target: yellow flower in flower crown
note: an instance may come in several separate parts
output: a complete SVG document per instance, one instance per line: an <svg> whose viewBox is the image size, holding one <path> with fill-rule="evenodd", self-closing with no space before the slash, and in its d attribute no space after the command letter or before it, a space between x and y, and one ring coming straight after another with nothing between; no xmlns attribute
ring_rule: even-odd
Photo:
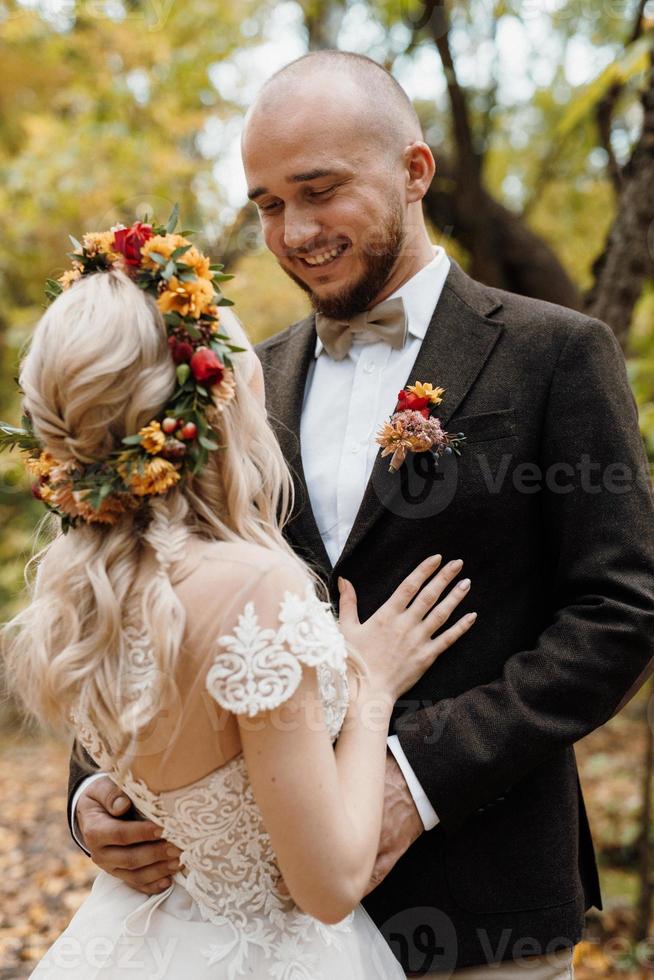
<svg viewBox="0 0 654 980"><path fill-rule="evenodd" d="M183 316L191 316L198 320L213 304L214 288L209 280L202 278L188 282L181 282L173 275L168 283L168 287L160 294L157 300L157 305L162 313L176 312Z"/></svg>
<svg viewBox="0 0 654 980"><path fill-rule="evenodd" d="M413 385L408 386L408 390L420 398L428 398L433 405L437 405L441 403L445 389L441 387L434 388L431 383L417 382Z"/></svg>
<svg viewBox="0 0 654 980"><path fill-rule="evenodd" d="M213 271L210 269L211 261L208 257L200 253L196 247L193 246L181 257L180 261L190 266L198 277L208 280L213 280Z"/></svg>
<svg viewBox="0 0 654 980"><path fill-rule="evenodd" d="M191 245L188 239L178 234L168 234L164 236L160 235L154 236L147 240L141 249L142 263L144 268L153 269L160 269L161 265L151 258L151 253L157 253L168 260L176 248L186 245ZM186 258L188 251L180 261L186 262Z"/></svg>
<svg viewBox="0 0 654 980"><path fill-rule="evenodd" d="M26 460L26 467L31 475L37 477L48 477L54 469L59 465L51 454L47 452L41 452L38 457L28 457Z"/></svg>
<svg viewBox="0 0 654 980"><path fill-rule="evenodd" d="M85 234L82 239L82 243L86 251L90 254L102 253L107 255L111 258L117 258L118 254L114 249L114 231L107 231L103 232L93 232Z"/></svg>
<svg viewBox="0 0 654 980"><path fill-rule="evenodd" d="M64 290L69 288L73 283L81 278L82 274L81 267L75 266L74 268L66 271L57 280Z"/></svg>
<svg viewBox="0 0 654 980"><path fill-rule="evenodd" d="M180 474L174 465L161 457L157 457L148 461L140 473L136 468L129 473L124 465L119 467L119 471L132 492L138 497L163 494L180 480Z"/></svg>
<svg viewBox="0 0 654 980"><path fill-rule="evenodd" d="M141 429L138 434L141 436L141 444L147 453L154 455L161 451L165 442L165 436L158 421L153 421Z"/></svg>

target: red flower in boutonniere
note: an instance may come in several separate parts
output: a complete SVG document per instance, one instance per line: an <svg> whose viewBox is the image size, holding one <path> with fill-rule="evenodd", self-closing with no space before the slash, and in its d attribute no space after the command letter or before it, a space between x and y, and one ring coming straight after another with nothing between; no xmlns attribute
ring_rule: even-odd
<svg viewBox="0 0 654 980"><path fill-rule="evenodd" d="M437 462L440 456L455 453L460 456L460 447L466 439L463 433L452 435L443 430L440 420L430 413L441 402L445 389L434 386L430 383L417 382L399 392L397 405L394 413L379 432L376 440L382 448L382 457L392 454L389 470L396 473L404 463L408 452L431 452Z"/></svg>

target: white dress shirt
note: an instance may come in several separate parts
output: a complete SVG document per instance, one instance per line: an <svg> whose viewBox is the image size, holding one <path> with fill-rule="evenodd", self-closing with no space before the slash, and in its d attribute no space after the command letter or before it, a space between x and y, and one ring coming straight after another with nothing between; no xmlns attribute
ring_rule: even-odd
<svg viewBox="0 0 654 980"><path fill-rule="evenodd" d="M433 260L388 298L402 297L408 322L407 340L402 350L395 350L382 341L367 343L355 340L344 360L333 360L317 339L314 360L310 366L306 384L300 431L302 462L313 514L330 560L334 566L350 533L379 449L375 437L382 424L392 413L396 405L398 393L408 381L425 380L409 378L450 268L450 261L443 248L435 246ZM390 736L388 744L402 771L426 830L438 824L438 818L402 750L397 736Z"/></svg>
<svg viewBox="0 0 654 980"><path fill-rule="evenodd" d="M311 506L329 558L335 564L350 533L379 449L375 441L376 432L395 409L398 393L407 382L410 374L450 269L450 260L442 247L434 245L434 258L388 298L402 297L408 321L407 339L402 350L394 350L384 342L364 343L356 340L347 356L341 361L332 360L318 339L306 383L300 431L302 459ZM389 737L388 744L402 772L426 830L435 826L439 820L407 759L396 735ZM92 781L103 774L88 776L78 787L71 804L72 828L76 841L83 847L78 835L75 815L78 799Z"/></svg>

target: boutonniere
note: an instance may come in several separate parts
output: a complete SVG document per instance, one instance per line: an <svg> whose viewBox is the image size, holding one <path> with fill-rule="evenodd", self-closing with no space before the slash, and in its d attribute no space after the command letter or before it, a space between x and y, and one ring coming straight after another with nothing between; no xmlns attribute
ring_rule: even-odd
<svg viewBox="0 0 654 980"><path fill-rule="evenodd" d="M408 452L431 452L437 462L442 455L460 454L460 447L466 441L463 432L452 435L445 431L438 417L431 412L442 402L445 389L434 386L430 383L417 382L398 392L398 404L393 414L378 433L376 441L382 448L382 458L392 454L389 468L389 472L397 472L404 463Z"/></svg>

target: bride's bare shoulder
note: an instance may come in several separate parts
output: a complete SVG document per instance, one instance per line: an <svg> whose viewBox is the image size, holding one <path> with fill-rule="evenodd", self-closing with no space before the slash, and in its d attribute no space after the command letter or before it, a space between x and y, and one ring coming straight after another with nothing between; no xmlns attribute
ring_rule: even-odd
<svg viewBox="0 0 654 980"><path fill-rule="evenodd" d="M246 595L256 588L257 584L265 582L268 590L277 591L275 586L302 589L309 580L309 576L293 557L281 551L275 551L247 541L231 542L218 541L210 542L193 541L189 548L186 565L191 571L174 585L183 599L187 596L196 604L204 597L215 597L217 593L226 589L231 596Z"/></svg>

